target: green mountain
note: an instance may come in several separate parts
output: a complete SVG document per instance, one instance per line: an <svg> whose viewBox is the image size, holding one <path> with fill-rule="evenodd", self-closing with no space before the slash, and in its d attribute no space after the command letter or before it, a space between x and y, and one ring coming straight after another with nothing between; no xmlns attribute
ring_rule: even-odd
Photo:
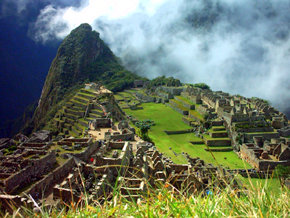
<svg viewBox="0 0 290 218"><path fill-rule="evenodd" d="M31 132L32 130L41 128L47 120L53 116L58 103L64 99L66 95L72 94L77 89L85 82L94 81L99 81L112 91L119 91L125 88L132 86L134 79L141 79L136 75L128 71L121 65L119 60L99 36L99 32L92 31L92 27L88 24L82 24L72 31L62 42L52 63L47 76L38 105L31 121L25 127L27 133Z"/></svg>

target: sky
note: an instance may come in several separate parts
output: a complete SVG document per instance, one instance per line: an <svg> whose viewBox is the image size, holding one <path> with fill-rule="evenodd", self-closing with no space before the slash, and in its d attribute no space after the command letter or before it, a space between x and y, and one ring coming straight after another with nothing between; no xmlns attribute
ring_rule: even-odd
<svg viewBox="0 0 290 218"><path fill-rule="evenodd" d="M285 111L290 108L290 72L290 0L275 0L263 1L245 0L241 1L229 0L105 0L2 0L0 19L7 19L12 16L16 23L11 28L25 27L26 32L25 36L37 46L46 49L50 48L55 52L55 45L59 42L75 28L82 23L88 23L96 30L117 56L119 56L127 68L141 75L151 78L162 75L178 77L183 82L194 83L205 82L214 90L220 90L249 97L255 96L269 100L278 109ZM40 77L43 82L48 69L44 67Z"/></svg>
<svg viewBox="0 0 290 218"><path fill-rule="evenodd" d="M72 29L85 22L91 24L96 31L101 32L101 36L117 56L121 57L125 65L133 71L151 78L161 75L176 76L184 82L194 83L199 82L206 82L215 90L223 90L231 93L244 95L248 97L255 96L267 99L282 110L289 106L290 98L290 78L289 74L290 64L290 0L261 1L245 0L241 1L229 0L137 0L83 0L76 6L59 7L53 3L42 9L33 27L34 39L39 42L46 43L55 38L60 39L64 38Z"/></svg>

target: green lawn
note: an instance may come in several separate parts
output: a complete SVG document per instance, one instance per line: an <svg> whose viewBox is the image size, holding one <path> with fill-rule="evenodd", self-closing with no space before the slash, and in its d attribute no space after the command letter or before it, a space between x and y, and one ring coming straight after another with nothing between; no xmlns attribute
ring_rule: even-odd
<svg viewBox="0 0 290 218"><path fill-rule="evenodd" d="M155 143L158 149L166 155L171 157L174 162L179 163L188 163L182 154L181 156L181 152L185 152L189 153L193 157L199 157L209 163L217 164L217 163L232 168L240 168L251 167L246 163L245 163L233 152L213 152L211 153L204 150L207 147L204 145L194 145L189 142L192 141L200 141L201 139L197 137L192 133L172 135L167 135L163 130L182 130L187 129L190 127L182 121L182 115L170 108L170 107L163 104L147 103L140 105L145 109L141 110L134 110L126 109L124 110L127 114L135 117L140 120L150 119L154 121L156 125L151 127L151 130L149 131L149 135ZM173 151L177 153L177 157L173 152ZM170 146L172 150L169 149ZM212 155L216 158L214 159Z"/></svg>

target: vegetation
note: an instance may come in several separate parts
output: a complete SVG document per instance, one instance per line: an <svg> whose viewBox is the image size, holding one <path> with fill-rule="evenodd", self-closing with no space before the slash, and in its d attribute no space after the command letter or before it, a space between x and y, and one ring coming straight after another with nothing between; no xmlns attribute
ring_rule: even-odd
<svg viewBox="0 0 290 218"><path fill-rule="evenodd" d="M197 84L193 84L193 87L204 89L206 89L210 90L210 86L204 83L195 83Z"/></svg>
<svg viewBox="0 0 290 218"><path fill-rule="evenodd" d="M154 121L147 119L149 120L140 121L136 122L135 125L135 126L139 128L140 132L140 134L139 134L142 139L146 141L151 141L148 135L148 132L151 127L152 126L154 125Z"/></svg>
<svg viewBox="0 0 290 218"><path fill-rule="evenodd" d="M176 79L172 77L159 76L161 77L158 77L154 79L152 79L149 83L147 87L149 88L159 86L171 86L178 87L182 85L182 84L179 79Z"/></svg>
<svg viewBox="0 0 290 218"><path fill-rule="evenodd" d="M146 196L139 201L132 200L130 201L123 199L118 190L118 188L114 188L113 195L108 197L113 200L105 201L103 205L98 202L91 204L86 203L87 201L83 204L75 203L58 208L40 208L40 213L36 214L32 211L26 209L23 213L15 209L14 217L22 216L29 217L41 216L42 217L133 217L223 217L289 217L289 189L285 189L279 188L279 195L273 195L269 188L269 184L271 180L266 180L265 183L253 183L251 179L245 179L249 181L246 186L239 191L233 189L228 186L224 189L210 189L205 193L196 193L189 196L185 193L178 192L167 182L156 189L149 188Z"/></svg>

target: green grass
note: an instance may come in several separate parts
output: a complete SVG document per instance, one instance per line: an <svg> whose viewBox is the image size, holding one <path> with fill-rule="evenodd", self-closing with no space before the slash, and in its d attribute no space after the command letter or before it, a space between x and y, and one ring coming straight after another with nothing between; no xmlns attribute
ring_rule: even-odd
<svg viewBox="0 0 290 218"><path fill-rule="evenodd" d="M187 98L183 96L177 96L175 97L186 103L190 105L196 105L192 102Z"/></svg>
<svg viewBox="0 0 290 218"><path fill-rule="evenodd" d="M201 139L197 137L192 133L184 134L171 135L167 135L163 130L182 130L187 129L190 127L182 121L182 115L175 111L167 105L162 104L148 103L140 105L145 109L141 110L135 110L126 109L124 110L127 114L135 117L140 120L150 119L154 121L156 125L151 127L151 130L149 131L149 135L155 143L157 148L162 152L171 158L174 162L179 163L187 163L186 158L180 153L186 152L193 157L199 157L209 163L213 163L214 165L221 164L230 168L251 168L248 164L243 162L233 151L227 152L208 152L204 150L207 147L204 145L192 145L189 141L200 141ZM173 151L180 155L176 156ZM212 154L214 155L215 159L213 158ZM172 150L169 149L170 146Z"/></svg>
<svg viewBox="0 0 290 218"><path fill-rule="evenodd" d="M278 178L265 179L251 178L245 178L239 175L238 175L237 179L238 178L242 184L244 186L248 189L252 189L252 187L257 187L255 188L262 187L269 187L270 190L268 190L272 192L270 193L273 194L277 196L281 194L281 186Z"/></svg>
<svg viewBox="0 0 290 218"><path fill-rule="evenodd" d="M13 217L93 217L285 217L289 217L289 189L283 189L278 185L279 195L272 194L269 188L269 181L265 181L265 185L253 185L250 180L248 189L241 189L239 193L235 190L229 187L222 189L212 190L212 194L204 196L198 193L188 196L177 191L173 191L170 184L166 183L162 185L156 190L150 188L144 197L139 201L127 201L120 195L117 188L114 189L112 200L108 200L101 204L94 202L88 205L87 200L83 204L73 203L67 207L63 204L50 209L44 208L40 208L39 214L35 214L32 210L27 209L15 210Z"/></svg>

